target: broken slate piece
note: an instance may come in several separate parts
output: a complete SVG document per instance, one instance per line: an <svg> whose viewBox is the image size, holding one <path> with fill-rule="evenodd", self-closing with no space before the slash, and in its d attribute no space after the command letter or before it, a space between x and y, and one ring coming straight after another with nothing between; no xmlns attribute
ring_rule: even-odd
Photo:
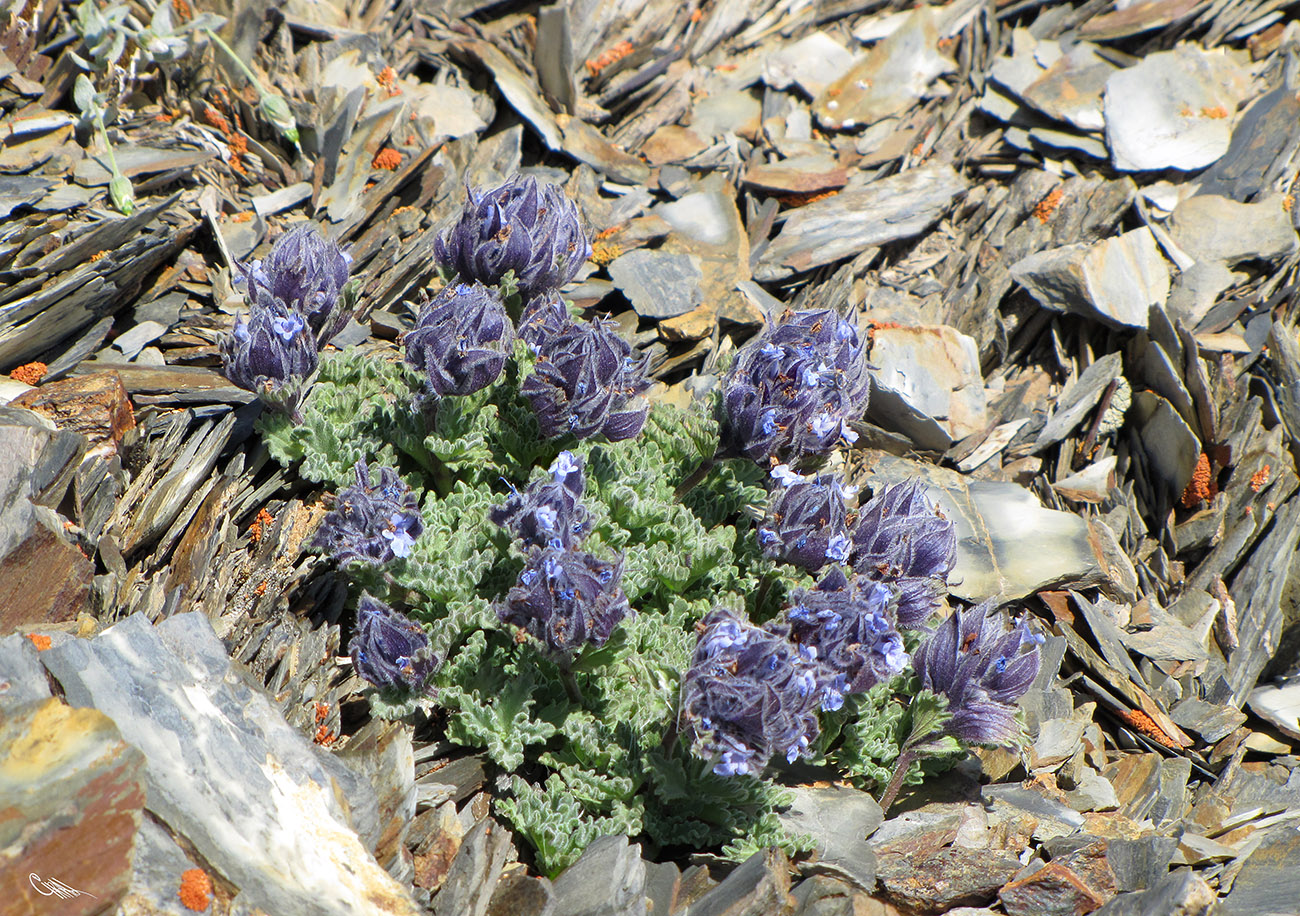
<svg viewBox="0 0 1300 916"><path fill-rule="evenodd" d="M1254 203L1241 203L1220 196L1198 195L1181 202L1174 210L1168 222L1169 231L1176 244L1197 262L1219 262L1230 266L1246 260L1259 259L1273 261L1292 254L1300 245L1291 217L1280 195L1270 195Z"/></svg>
<svg viewBox="0 0 1300 916"><path fill-rule="evenodd" d="M1248 701L1251 711L1276 727L1285 734L1296 739L1300 739L1300 681L1294 681L1283 686L1266 685L1257 688L1250 693Z"/></svg>
<svg viewBox="0 0 1300 916"><path fill-rule="evenodd" d="M917 235L937 221L966 188L965 180L946 164L931 164L875 181L859 189L846 190L834 196L815 201L790 213L781 231L764 253L755 270L756 279L766 282L857 255L864 249Z"/></svg>
<svg viewBox="0 0 1300 916"><path fill-rule="evenodd" d="M1113 379L1122 379L1123 357L1121 352L1115 351L1101 358L1085 369L1058 397L1055 409L1040 432L1035 442L1035 451L1046 448L1060 441L1073 432L1100 401L1105 390Z"/></svg>
<svg viewBox="0 0 1300 916"><path fill-rule="evenodd" d="M574 916L642 916L646 911L646 867L640 853L640 845L630 844L625 836L603 836L591 843L578 860L555 879L553 885L557 912Z"/></svg>
<svg viewBox="0 0 1300 916"><path fill-rule="evenodd" d="M1183 869L1175 872L1162 879L1149 889L1135 893L1122 893L1094 912L1094 916L1152 916L1156 914L1208 914L1216 911L1212 909L1218 901L1218 896L1205 880L1190 870ZM1248 912L1253 916L1264 916L1263 911L1241 911L1241 916Z"/></svg>
<svg viewBox="0 0 1300 916"><path fill-rule="evenodd" d="M1140 228L1093 244L1075 243L1029 255L1011 266L1011 276L1023 285L1040 305L1051 310L1068 312L1099 319L1111 327L1147 328L1149 308L1164 305L1170 286L1169 270L1149 228Z"/></svg>
<svg viewBox="0 0 1300 916"><path fill-rule="evenodd" d="M792 904L790 892L789 860L781 850L769 847L753 854L722 881L689 906L690 916L733 916L737 914L762 914L787 912Z"/></svg>
<svg viewBox="0 0 1300 916"><path fill-rule="evenodd" d="M1183 493L1191 479L1202 450L1196 435L1169 401L1150 391L1141 391L1134 398L1130 419L1137 427L1149 465L1159 479L1175 497Z"/></svg>
<svg viewBox="0 0 1300 916"><path fill-rule="evenodd" d="M875 800L864 792L840 784L822 787L795 786L791 790L794 796L793 805L779 817L790 835L809 834L815 839L817 852L814 861L807 863L806 870L836 876L868 892L875 888L877 859L867 839L883 822L883 813Z"/></svg>
<svg viewBox="0 0 1300 916"><path fill-rule="evenodd" d="M935 79L953 68L953 61L937 50L939 37L934 14L930 7L922 5L914 10L902 26L870 50L864 60L834 81L814 103L813 111L822 126L832 130L861 128L905 111L915 103Z"/></svg>
<svg viewBox="0 0 1300 916"><path fill-rule="evenodd" d="M618 257L607 267L616 287L628 298L637 314L644 318L669 318L684 314L702 303L703 297L700 285L702 274L697 259L687 254L647 249L636 249Z"/></svg>
<svg viewBox="0 0 1300 916"><path fill-rule="evenodd" d="M918 411L939 421L951 439L958 440L987 426L987 406L977 347L972 338L945 325L915 327L878 327L873 331L870 361L876 369L872 380L880 386L897 392Z"/></svg>
<svg viewBox="0 0 1300 916"><path fill-rule="evenodd" d="M771 88L781 90L795 84L812 98L820 95L827 86L852 67L854 60L853 54L826 32L817 30L784 47L767 54L763 63L763 81Z"/></svg>
<svg viewBox="0 0 1300 916"><path fill-rule="evenodd" d="M1106 135L1114 167L1122 171L1174 169L1191 170L1208 166L1227 152L1232 136L1232 120L1238 104L1249 90L1250 74L1241 70L1221 49L1206 52L1192 45L1179 45L1175 50L1149 54L1134 66L1116 73L1108 79L1104 97Z"/></svg>
<svg viewBox="0 0 1300 916"><path fill-rule="evenodd" d="M1102 94L1107 81L1119 68L1099 54L1097 46L1082 41L1050 66L1046 72L1022 90L1020 97L1027 103L1050 117L1063 121L1082 131L1099 131L1103 129Z"/></svg>
<svg viewBox="0 0 1300 916"><path fill-rule="evenodd" d="M1276 831L1251 853L1233 883L1231 891L1223 901L1226 912L1239 916L1281 916L1295 913L1297 903L1300 899L1300 832L1293 828Z"/></svg>
<svg viewBox="0 0 1300 916"><path fill-rule="evenodd" d="M360 777L288 724L273 699L234 672L225 648L201 612L171 616L155 627L137 613L93 638L70 640L41 654L42 663L61 682L70 703L98 708L115 722L125 741L143 754L150 808L239 890L238 900L267 911L312 914L417 914L408 893L377 864L358 834L369 835L379 827L373 790Z"/></svg>
<svg viewBox="0 0 1300 916"><path fill-rule="evenodd" d="M888 899L897 905L917 912L931 914L943 913L957 906L982 906L993 900L998 890L1020 870L1020 862L1010 855L986 849L972 849L948 845L924 856L882 855L880 866L880 883Z"/></svg>

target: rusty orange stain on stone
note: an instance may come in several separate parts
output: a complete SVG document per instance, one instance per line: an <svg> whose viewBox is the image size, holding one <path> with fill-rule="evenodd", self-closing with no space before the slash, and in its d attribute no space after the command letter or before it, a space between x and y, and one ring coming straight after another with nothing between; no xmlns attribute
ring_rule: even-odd
<svg viewBox="0 0 1300 916"><path fill-rule="evenodd" d="M1226 118L1230 115L1228 111L1223 105L1213 106L1202 107L1200 113L1205 117L1213 119L1221 119Z"/></svg>
<svg viewBox="0 0 1300 916"><path fill-rule="evenodd" d="M51 637L47 635L34 633L27 633L26 636L32 643L38 651L44 651L50 648L52 643Z"/></svg>

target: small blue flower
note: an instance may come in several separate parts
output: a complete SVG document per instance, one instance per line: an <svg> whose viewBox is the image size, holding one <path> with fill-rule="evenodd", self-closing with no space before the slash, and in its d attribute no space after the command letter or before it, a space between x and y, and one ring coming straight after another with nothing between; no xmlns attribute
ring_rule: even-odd
<svg viewBox="0 0 1300 916"><path fill-rule="evenodd" d="M837 562L844 562L847 558L851 542L847 535L843 534L836 534L828 540L826 550L826 557Z"/></svg>
<svg viewBox="0 0 1300 916"><path fill-rule="evenodd" d="M415 496L394 469L378 467L379 483L372 486L368 465L361 459L354 468L356 484L340 491L336 497L334 509L324 517L313 545L323 549L341 564L354 561L378 565L409 554L416 540L423 533L424 525Z"/></svg>
<svg viewBox="0 0 1300 916"><path fill-rule="evenodd" d="M770 476L782 486L787 487L806 480L804 476L797 473L788 464L777 464L770 473Z"/></svg>

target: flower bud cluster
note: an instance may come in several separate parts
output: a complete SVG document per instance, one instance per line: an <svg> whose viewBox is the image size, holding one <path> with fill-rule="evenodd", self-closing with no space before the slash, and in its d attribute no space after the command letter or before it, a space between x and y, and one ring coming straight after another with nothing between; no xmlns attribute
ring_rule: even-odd
<svg viewBox="0 0 1300 916"><path fill-rule="evenodd" d="M224 374L233 384L257 394L265 403L295 417L305 389L318 364L318 352L347 322L353 313L346 290L351 257L319 232L313 223L302 223L289 230L276 241L267 257L248 266L238 265L237 283L244 286L250 309L248 316L241 315L222 344Z"/></svg>
<svg viewBox="0 0 1300 916"><path fill-rule="evenodd" d="M858 437L847 425L865 412L870 386L865 348L855 325L830 309L786 312L779 321L740 349L723 389L720 457L747 457L765 466L774 459L793 462L826 454L840 441L851 443Z"/></svg>
<svg viewBox="0 0 1300 916"><path fill-rule="evenodd" d="M535 482L523 492L514 492L505 503L491 512L492 520L522 540L528 552L526 563L516 582L496 608L500 621L520 627L543 643L555 655L565 660L585 644L604 645L617 625L632 611L621 587L622 558L611 564L579 549L588 531L586 509L579 503L585 484L581 460L567 451L560 453L544 478Z"/></svg>
<svg viewBox="0 0 1300 916"><path fill-rule="evenodd" d="M429 691L428 681L439 665L439 660L431 648L428 636L421 626L388 606L368 595L363 595L359 603L355 633L349 642L348 648L356 671L364 679L380 689L424 693Z"/></svg>
<svg viewBox="0 0 1300 916"><path fill-rule="evenodd" d="M334 508L323 519L314 543L342 564L355 561L376 565L390 562L395 558L408 556L417 538L423 533L424 524L415 496L394 469L379 467L379 484L372 486L368 466L363 459L355 465L356 483L338 493Z"/></svg>
<svg viewBox="0 0 1300 916"><path fill-rule="evenodd" d="M847 563L857 575L889 584L897 598L896 624L906 628L921 627L939 607L946 581L956 559L956 535L953 523L938 512L918 480L885 487L856 512L850 512L847 503L856 492L828 473L811 478L795 473L787 465L779 465L772 471L773 485L767 516L758 529L758 537L765 554L815 572L828 563Z"/></svg>
<svg viewBox="0 0 1300 916"><path fill-rule="evenodd" d="M557 187L520 174L492 190L470 190L458 222L435 241L435 254L441 266L457 275L457 279L421 309L417 326L406 338L407 362L425 372L430 390L437 396L470 394L497 380L517 334L535 353L538 361L522 387L547 438L571 435L581 439L601 433L612 441L637 436L645 422L649 406L639 397L650 384L645 374L649 356L634 356L631 346L616 333L613 322L573 321L558 291L574 277L591 252L575 206ZM523 303L517 326L512 323L503 297L518 294Z"/></svg>
<svg viewBox="0 0 1300 916"><path fill-rule="evenodd" d="M954 612L918 647L912 662L923 687L947 698L950 718L942 731L970 744L1007 745L1015 743L1019 731L1015 718L1017 700L1026 693L1038 674L1041 660L1038 648L1045 638L1033 631L1024 617L1011 629L1007 629L1004 614L990 614L990 602Z"/></svg>
<svg viewBox="0 0 1300 916"><path fill-rule="evenodd" d="M682 678L680 713L692 732L694 753L714 762L714 772L720 775L758 775L773 755L780 755L790 762L809 755L811 743L819 733L816 711L821 700L820 669L785 638L756 626L726 609L715 609L700 622L700 636L690 668Z"/></svg>

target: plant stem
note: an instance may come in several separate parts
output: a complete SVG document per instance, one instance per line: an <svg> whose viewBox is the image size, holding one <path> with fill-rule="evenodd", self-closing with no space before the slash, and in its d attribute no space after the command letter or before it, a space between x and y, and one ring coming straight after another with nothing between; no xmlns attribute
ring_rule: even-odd
<svg viewBox="0 0 1300 916"><path fill-rule="evenodd" d="M679 501L706 477L716 464L716 458L707 458L680 483L674 492L674 499Z"/></svg>
<svg viewBox="0 0 1300 916"><path fill-rule="evenodd" d="M252 85L260 96L266 94L254 73L225 41L211 29L203 29L213 42L219 46L236 65L238 69Z"/></svg>
<svg viewBox="0 0 1300 916"><path fill-rule="evenodd" d="M562 682L569 698L572 702L580 706L585 706L583 695L571 667L571 660L567 657L558 662Z"/></svg>
<svg viewBox="0 0 1300 916"><path fill-rule="evenodd" d="M895 800L902 787L903 782L912 763L916 761L920 755L917 751L911 748L906 748L899 753L894 770L884 792L879 800L879 804L883 812L887 812Z"/></svg>

